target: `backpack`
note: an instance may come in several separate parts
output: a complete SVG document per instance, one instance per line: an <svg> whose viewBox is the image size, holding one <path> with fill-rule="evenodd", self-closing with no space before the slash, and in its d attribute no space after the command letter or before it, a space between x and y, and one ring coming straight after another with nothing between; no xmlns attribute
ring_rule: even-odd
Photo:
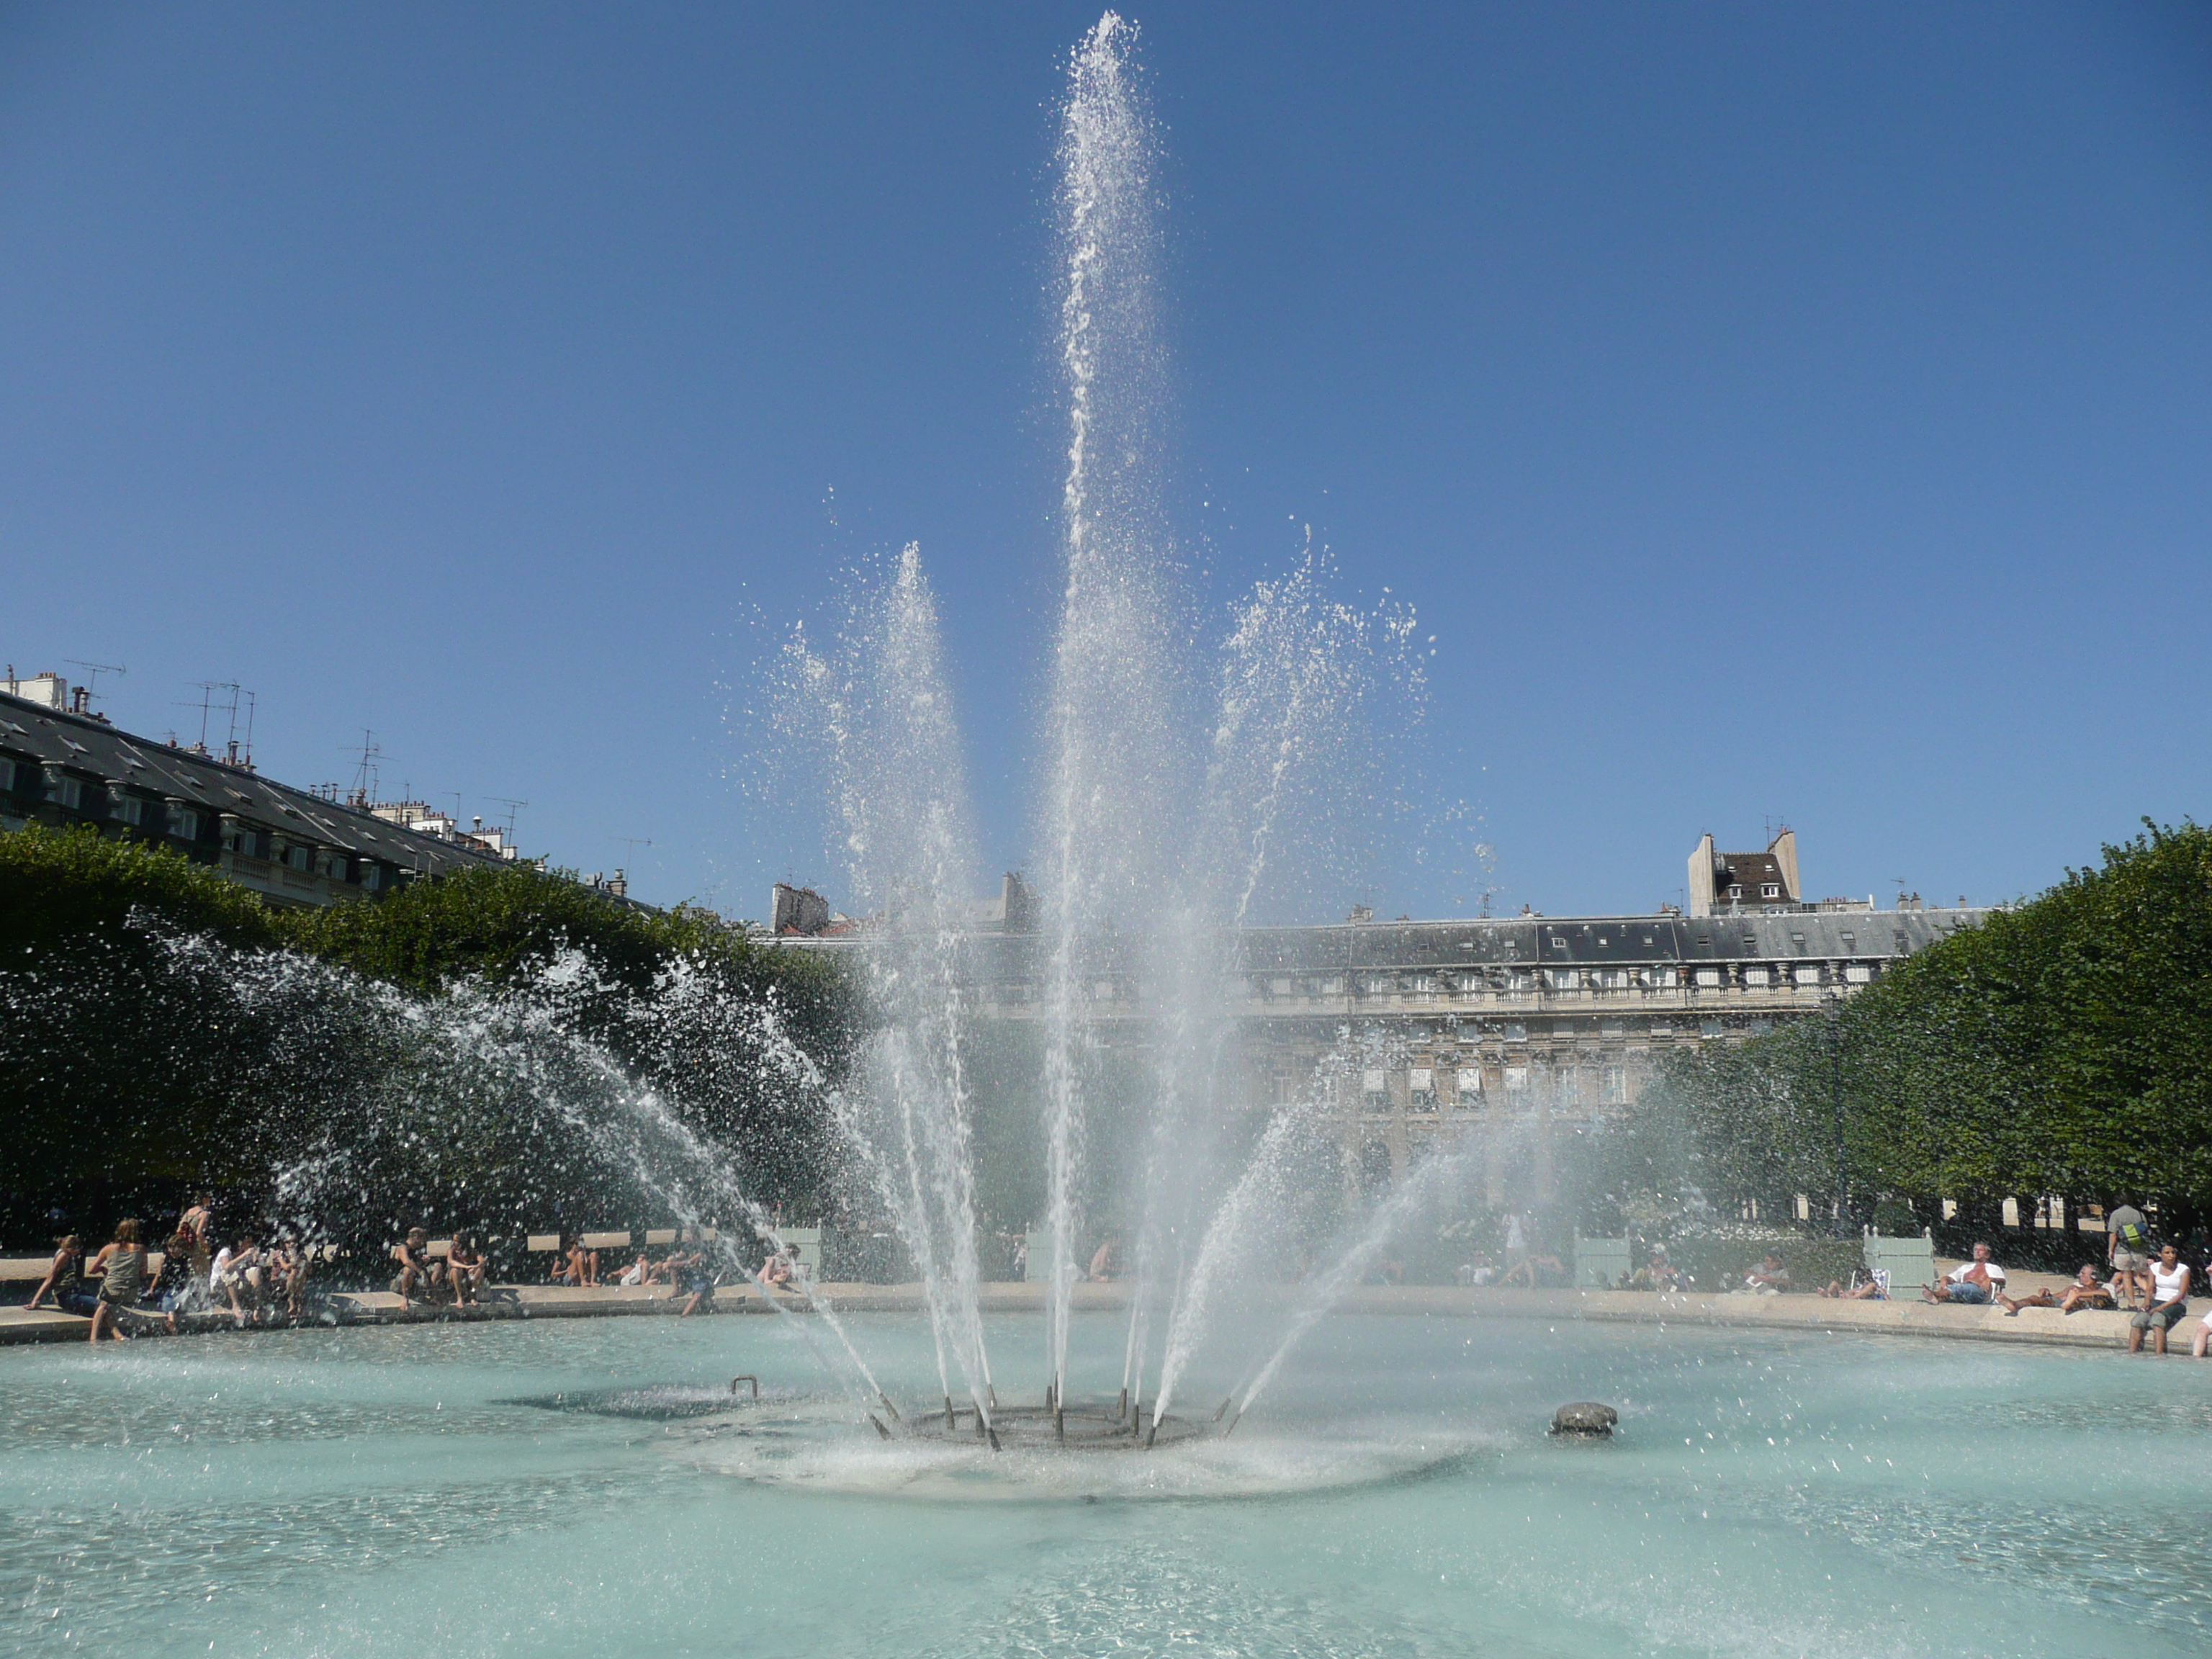
<svg viewBox="0 0 2212 1659"><path fill-rule="evenodd" d="M2124 1249L2131 1253L2149 1254L2149 1237L2146 1229L2134 1221L2122 1224L2119 1230L2119 1240Z"/></svg>

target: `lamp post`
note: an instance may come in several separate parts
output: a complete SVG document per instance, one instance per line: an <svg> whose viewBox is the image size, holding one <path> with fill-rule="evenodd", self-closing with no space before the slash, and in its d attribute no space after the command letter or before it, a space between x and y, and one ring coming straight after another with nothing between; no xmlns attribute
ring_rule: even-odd
<svg viewBox="0 0 2212 1659"><path fill-rule="evenodd" d="M1835 1176L1833 1227L1835 1237L1846 1237L1844 1212L1847 1188L1842 1080L1842 1032L1840 1020L1841 994L1832 990L1827 997L1831 1095L1834 1135Z"/></svg>

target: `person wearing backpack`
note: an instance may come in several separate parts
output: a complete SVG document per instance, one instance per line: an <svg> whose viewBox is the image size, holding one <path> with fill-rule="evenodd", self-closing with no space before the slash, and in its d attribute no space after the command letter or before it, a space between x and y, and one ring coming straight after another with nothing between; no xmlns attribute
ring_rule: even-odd
<svg viewBox="0 0 2212 1659"><path fill-rule="evenodd" d="M2148 1224L2142 1212L2125 1200L2106 1216L2109 1263L2114 1273L2114 1285L2126 1310L2139 1311L2149 1288L2147 1273L2152 1255Z"/></svg>

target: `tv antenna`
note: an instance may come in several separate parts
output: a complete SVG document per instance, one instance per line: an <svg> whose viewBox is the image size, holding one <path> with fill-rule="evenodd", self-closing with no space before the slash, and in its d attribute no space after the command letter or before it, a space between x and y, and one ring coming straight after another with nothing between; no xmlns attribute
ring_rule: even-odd
<svg viewBox="0 0 2212 1659"><path fill-rule="evenodd" d="M507 838L511 843L514 838L517 813L531 805L529 801L493 797L489 799L498 804L507 805L509 809L506 820L505 828Z"/></svg>
<svg viewBox="0 0 2212 1659"><path fill-rule="evenodd" d="M349 804L366 811L374 805L380 786L380 769L378 764L383 754L380 745L374 742L373 731L365 727L349 800Z"/></svg>
<svg viewBox="0 0 2212 1659"><path fill-rule="evenodd" d="M219 710L226 714L228 724L225 758L228 763L252 769L252 738L257 694L234 682L193 682L204 691L201 702L202 723L197 748L204 754L207 753L207 738L212 714ZM242 743L239 734L242 705L245 729ZM218 700L216 693L228 692L228 700Z"/></svg>
<svg viewBox="0 0 2212 1659"><path fill-rule="evenodd" d="M654 842L649 838L618 837L608 838L623 844L630 850L627 855L629 862L635 865L635 850L638 846L651 847Z"/></svg>
<svg viewBox="0 0 2212 1659"><path fill-rule="evenodd" d="M64 659L70 665L84 670L89 677L84 684L88 704L97 694L97 681L99 674L105 672L120 676L128 672L125 665L97 664L76 659Z"/></svg>

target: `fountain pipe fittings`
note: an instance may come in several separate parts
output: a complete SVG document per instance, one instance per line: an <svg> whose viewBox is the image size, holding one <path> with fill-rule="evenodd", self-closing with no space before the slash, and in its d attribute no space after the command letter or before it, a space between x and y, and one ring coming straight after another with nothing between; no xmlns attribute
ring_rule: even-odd
<svg viewBox="0 0 2212 1659"><path fill-rule="evenodd" d="M731 1379L730 1392L736 1395L739 1382L749 1382L751 1386L751 1398L757 1402L760 1397L760 1385L757 1376L750 1374L741 1374Z"/></svg>

